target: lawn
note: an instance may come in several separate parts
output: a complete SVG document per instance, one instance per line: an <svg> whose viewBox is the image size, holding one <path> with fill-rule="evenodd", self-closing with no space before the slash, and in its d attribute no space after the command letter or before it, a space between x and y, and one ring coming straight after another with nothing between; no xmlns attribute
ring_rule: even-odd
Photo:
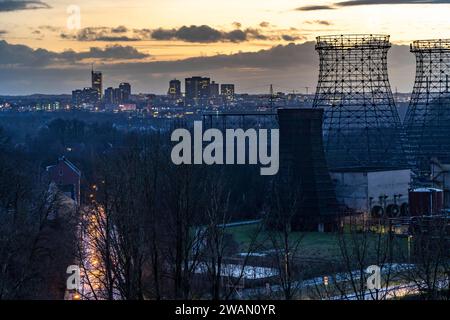
<svg viewBox="0 0 450 320"><path fill-rule="evenodd" d="M292 244L300 243L297 255L303 259L317 260L315 259L335 261L341 259L339 240L339 235L335 233L307 232L292 232L290 236L290 240ZM272 233L262 229L259 224L248 225L232 227L227 228L227 233L231 234L234 240L238 245L240 252L247 252L252 240L257 236L257 241L253 242L258 244L257 248L251 251L258 252L262 252L273 249L271 238ZM394 237L394 254L399 257L406 257L407 243L405 238ZM375 250L380 234L372 233L368 235L368 246L375 255ZM343 239L350 244L352 243L352 237L363 237L360 235L346 233ZM383 233L382 239L387 240L389 235Z"/></svg>

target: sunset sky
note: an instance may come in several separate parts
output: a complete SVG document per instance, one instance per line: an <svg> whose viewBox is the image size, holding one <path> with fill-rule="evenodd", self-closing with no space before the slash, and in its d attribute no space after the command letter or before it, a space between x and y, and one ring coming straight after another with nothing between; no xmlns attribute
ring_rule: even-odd
<svg viewBox="0 0 450 320"><path fill-rule="evenodd" d="M411 90L414 65L414 60L406 47L413 39L450 38L450 1L402 1L370 0L366 1L254 0L229 0L225 1L201 0L52 0L34 1L0 0L0 40L0 70L3 75L0 80L0 94L51 93L68 93L77 87L88 85L89 77L88 73L91 63L104 72L105 85L114 85L121 81L131 81L134 92L148 92L163 93L167 88L167 81L175 77L182 78L189 75L209 75L219 82L236 82L238 92L265 92L268 85L272 82L279 91L303 91L305 86L314 87L316 82L317 57L312 43L317 35L351 33L387 33L396 46L391 50L396 56L392 58L392 85L403 91ZM69 5L79 6L81 14L81 29L72 30L67 28L68 10Z"/></svg>

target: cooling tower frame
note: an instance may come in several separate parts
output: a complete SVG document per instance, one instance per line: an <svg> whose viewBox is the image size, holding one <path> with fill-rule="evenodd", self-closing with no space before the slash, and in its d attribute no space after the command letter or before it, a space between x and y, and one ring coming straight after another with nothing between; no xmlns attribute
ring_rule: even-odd
<svg viewBox="0 0 450 320"><path fill-rule="evenodd" d="M414 86L411 99L405 119L405 126L408 138L408 154L410 162L418 173L430 173L430 159L435 158L444 163L450 163L450 94L449 90L450 80L450 39L436 39L434 40L416 40L410 46L410 51L416 56L416 73Z"/></svg>
<svg viewBox="0 0 450 320"><path fill-rule="evenodd" d="M406 167L406 160L404 150L404 143L405 137L390 86L387 65L387 52L391 46L388 35L356 34L344 35L322 36L317 37L316 50L319 54L320 62L319 77L313 107L325 110L323 128L324 144L328 165L332 170L361 168L374 169L388 169Z"/></svg>

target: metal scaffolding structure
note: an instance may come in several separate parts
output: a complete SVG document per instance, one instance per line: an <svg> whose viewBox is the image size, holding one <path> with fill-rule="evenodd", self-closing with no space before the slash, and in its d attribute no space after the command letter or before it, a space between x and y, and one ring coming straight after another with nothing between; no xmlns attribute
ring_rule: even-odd
<svg viewBox="0 0 450 320"><path fill-rule="evenodd" d="M430 172L430 158L436 158L441 162L450 163L450 96L449 87L450 65L450 39L440 40L424 40L414 41L411 45L411 52L415 54L416 58L416 75L414 87L410 103L405 120L405 126L408 138L408 154L411 161L415 168L420 172Z"/></svg>
<svg viewBox="0 0 450 320"><path fill-rule="evenodd" d="M317 37L316 49L320 57L320 67L319 78L313 108L321 108L325 111L323 127L324 147L330 169L352 169L356 168L379 169L398 168L406 165L405 155L403 146L404 136L401 123L393 97L388 77L387 64L387 53L390 47L389 35L338 35Z"/></svg>

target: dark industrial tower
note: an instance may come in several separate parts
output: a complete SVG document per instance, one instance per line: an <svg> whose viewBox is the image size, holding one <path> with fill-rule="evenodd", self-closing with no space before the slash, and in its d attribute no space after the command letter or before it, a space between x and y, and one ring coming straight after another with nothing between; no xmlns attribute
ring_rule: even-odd
<svg viewBox="0 0 450 320"><path fill-rule="evenodd" d="M322 127L323 109L278 108L277 112L280 132L280 173L288 188L298 187L301 193L298 197L299 205L298 211L292 222L293 230L314 231L323 228L324 231L330 231L335 228L335 224L338 213L338 205L333 184L327 167L322 141Z"/></svg>
<svg viewBox="0 0 450 320"><path fill-rule="evenodd" d="M443 163L450 163L450 94L449 90L450 62L450 39L445 40L426 40L414 41L411 45L411 52L415 54L416 58L416 78L411 100L405 120L405 125L408 136L408 153L413 164L421 172L426 172L430 170L430 166L429 159L436 158Z"/></svg>
<svg viewBox="0 0 450 320"><path fill-rule="evenodd" d="M323 127L324 141L324 147L330 169L352 169L356 168L379 169L397 168L405 165L403 145L404 138L400 119L394 101L389 82L387 68L387 53L390 47L389 35L338 35L332 36L317 37L316 49L320 57L320 73L313 108L321 108L325 110Z"/></svg>

